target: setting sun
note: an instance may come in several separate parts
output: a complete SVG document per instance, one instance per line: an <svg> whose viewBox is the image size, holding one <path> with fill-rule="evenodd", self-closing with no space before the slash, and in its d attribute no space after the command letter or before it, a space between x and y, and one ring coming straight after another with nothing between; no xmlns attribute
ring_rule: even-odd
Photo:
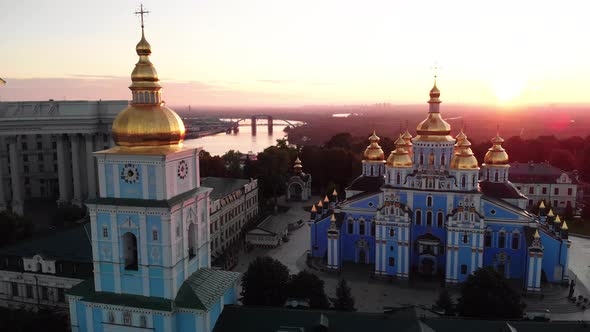
<svg viewBox="0 0 590 332"><path fill-rule="evenodd" d="M494 80L490 83L493 89L497 99L500 104L504 104L514 102L517 98L521 96L526 86L526 80L519 78L513 78L503 77Z"/></svg>

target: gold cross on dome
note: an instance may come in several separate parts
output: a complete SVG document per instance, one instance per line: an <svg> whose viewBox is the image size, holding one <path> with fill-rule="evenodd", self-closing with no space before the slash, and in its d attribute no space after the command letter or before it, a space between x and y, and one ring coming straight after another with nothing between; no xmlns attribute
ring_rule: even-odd
<svg viewBox="0 0 590 332"><path fill-rule="evenodd" d="M136 15L140 15L141 21L141 27L144 28L144 14L146 14L150 13L149 11L145 10L144 11L143 4L140 4L140 10L135 12Z"/></svg>

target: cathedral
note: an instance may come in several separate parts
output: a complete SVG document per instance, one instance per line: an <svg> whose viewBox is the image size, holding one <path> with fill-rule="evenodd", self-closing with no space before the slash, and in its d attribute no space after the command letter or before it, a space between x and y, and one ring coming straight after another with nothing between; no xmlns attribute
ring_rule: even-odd
<svg viewBox="0 0 590 332"><path fill-rule="evenodd" d="M225 304L236 304L239 273L211 269L210 255L209 198L211 189L200 186L198 149L183 146L185 128L182 119L163 103L158 75L150 60L151 48L144 35L142 18L142 38L135 48L139 59L131 75L132 99L128 107L121 111L113 122L112 134L116 147L94 153L98 171L99 196L86 202L90 218L94 277L73 287L68 294L72 331L211 331Z"/></svg>
<svg viewBox="0 0 590 332"><path fill-rule="evenodd" d="M417 125L415 138L407 131L396 140L394 149L386 159L375 132L370 136L362 164L362 175L355 179L346 190L346 199L337 202L337 195L332 196L331 202L324 202L321 208L313 207L309 223L311 228L310 251L313 257L324 261L328 269L340 271L345 263L369 265L375 275L405 279L417 275L439 277L449 284L461 283L476 270L483 267L491 267L507 278L521 280L523 288L529 292L540 292L542 282L561 282L567 279L569 242L567 224L541 203L539 215L526 211L527 198L508 179L509 157L502 145L504 141L498 134L494 138L481 166L470 148L471 144L462 129L455 137L451 137L451 126L442 118L440 110L440 92L435 83L431 90L427 118Z"/></svg>

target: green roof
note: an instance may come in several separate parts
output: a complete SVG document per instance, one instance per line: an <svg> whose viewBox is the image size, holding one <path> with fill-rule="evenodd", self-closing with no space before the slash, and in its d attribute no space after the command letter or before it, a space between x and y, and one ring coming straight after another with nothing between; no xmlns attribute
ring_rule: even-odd
<svg viewBox="0 0 590 332"><path fill-rule="evenodd" d="M68 292L69 295L81 297L81 301L87 302L125 306L137 308L143 308L171 312L176 307L209 311L214 303L218 301L240 276L240 273L206 268L202 268L192 274L182 285L177 295L175 300L157 297L150 297L138 295L124 294L120 294L109 292L96 292L93 278L86 280L71 288Z"/></svg>
<svg viewBox="0 0 590 332"><path fill-rule="evenodd" d="M32 238L0 249L0 255L5 255L25 257L30 257L39 254L44 258L56 259L56 260L81 263L92 263L92 251L90 239L91 235L90 226L90 222L67 230L59 231L52 234L42 236L38 238Z"/></svg>
<svg viewBox="0 0 590 332"><path fill-rule="evenodd" d="M175 303L178 307L203 310L210 310L214 303L225 294L226 291L233 286L234 282L239 279L241 273L222 270L218 270L207 268L202 268L191 275L182 285L177 295Z"/></svg>
<svg viewBox="0 0 590 332"><path fill-rule="evenodd" d="M92 278L84 281L73 287L67 292L69 295L81 297L81 301L88 302L115 305L139 308L143 308L170 312L173 311L173 300L163 298L126 294L120 294L108 292L96 292L94 286L94 279Z"/></svg>
<svg viewBox="0 0 590 332"><path fill-rule="evenodd" d="M145 207L156 207L169 208L199 193L206 192L208 188L199 187L180 194L171 198L167 200L144 199L126 198L105 197L86 200L86 204L94 204L107 205L122 206Z"/></svg>
<svg viewBox="0 0 590 332"><path fill-rule="evenodd" d="M211 195L210 193L211 200L216 200L223 197L227 196L236 191L240 189L245 185L249 183L250 181L246 179L232 178L206 177L201 179L201 185L205 187L213 188Z"/></svg>

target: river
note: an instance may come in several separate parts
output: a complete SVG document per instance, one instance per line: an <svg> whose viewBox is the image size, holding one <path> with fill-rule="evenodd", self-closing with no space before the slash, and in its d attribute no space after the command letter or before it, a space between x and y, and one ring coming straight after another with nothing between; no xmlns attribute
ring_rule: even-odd
<svg viewBox="0 0 590 332"><path fill-rule="evenodd" d="M273 134L269 135L267 125L257 125L257 135L253 136L251 133L251 125L248 123L239 127L239 132L230 134L222 133L217 134L194 139L189 139L185 141L185 145L193 147L201 147L212 155L222 155L231 150L237 150L243 153L256 153L261 152L268 147L276 144L277 139L285 138L286 134L283 130L286 126L285 124L275 124L273 127Z"/></svg>

